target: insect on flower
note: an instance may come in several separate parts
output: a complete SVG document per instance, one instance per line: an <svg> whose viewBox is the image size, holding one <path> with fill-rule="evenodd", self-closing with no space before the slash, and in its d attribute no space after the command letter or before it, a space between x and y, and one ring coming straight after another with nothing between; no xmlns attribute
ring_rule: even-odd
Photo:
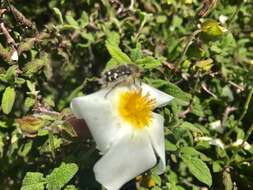
<svg viewBox="0 0 253 190"><path fill-rule="evenodd" d="M166 166L164 131L164 119L162 115L154 112L156 108L164 106L170 103L173 97L144 83L142 83L139 89L135 89L134 83L127 86L119 85L115 88L107 98L104 98L108 91L107 87L88 95L74 98L71 102L70 106L73 113L77 118L85 120L90 131L102 156L96 163L93 168L96 180L104 186L108 190L118 190L126 183L137 176L150 169L156 166L155 172L159 175L165 172Z"/></svg>
<svg viewBox="0 0 253 190"><path fill-rule="evenodd" d="M134 84L137 88L138 86L136 80L141 77L142 73L142 70L137 65L133 64L122 64L103 73L103 75L101 79L100 80L101 84L105 87L111 87L111 89L106 93L105 97L116 87L119 85L125 85L130 86L128 85Z"/></svg>

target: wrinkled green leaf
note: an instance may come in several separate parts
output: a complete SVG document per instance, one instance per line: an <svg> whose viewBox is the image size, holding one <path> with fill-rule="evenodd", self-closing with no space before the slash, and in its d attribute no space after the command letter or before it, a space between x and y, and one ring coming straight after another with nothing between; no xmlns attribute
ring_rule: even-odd
<svg viewBox="0 0 253 190"><path fill-rule="evenodd" d="M18 66L16 65L12 65L14 66L9 67L7 71L6 70L5 78L7 81L12 82L14 81L17 74L17 72Z"/></svg>
<svg viewBox="0 0 253 190"><path fill-rule="evenodd" d="M152 80L148 79L148 82L152 84L151 85L155 87L160 88L165 92L170 95L176 98L179 104L186 105L188 104L191 98L191 95L187 93L182 90L176 85L168 81L158 79L154 80Z"/></svg>
<svg viewBox="0 0 253 190"><path fill-rule="evenodd" d="M204 162L200 159L196 157L187 155L184 154L182 157L183 162L186 164L189 170L198 180L207 185L210 187L212 184L212 177L209 169L205 162Z"/></svg>
<svg viewBox="0 0 253 190"><path fill-rule="evenodd" d="M203 134L201 130L195 126L194 125L194 124L188 122L184 122L178 127L183 128L189 130L193 132Z"/></svg>
<svg viewBox="0 0 253 190"><path fill-rule="evenodd" d="M199 98L195 96L193 100L192 107L192 113L200 117L203 117L204 115L203 106L202 108L201 102Z"/></svg>
<svg viewBox="0 0 253 190"><path fill-rule="evenodd" d="M36 172L27 172L26 175L23 180L21 190L44 190L45 178L44 178L42 173Z"/></svg>
<svg viewBox="0 0 253 190"><path fill-rule="evenodd" d="M118 47L120 43L120 36L117 32L111 31L110 30L107 34L107 38L106 43L110 44L114 46Z"/></svg>
<svg viewBox="0 0 253 190"><path fill-rule="evenodd" d="M59 167L54 169L46 178L47 184L48 182L47 186L48 190L58 190L61 188L70 181L77 172L78 171L78 167L76 164L72 163L70 164L62 163Z"/></svg>
<svg viewBox="0 0 253 190"><path fill-rule="evenodd" d="M157 68L162 65L160 61L156 59L152 58L154 57L149 56L147 57L136 60L136 64L140 65L142 68L149 69L153 69Z"/></svg>
<svg viewBox="0 0 253 190"><path fill-rule="evenodd" d="M129 55L127 55L123 52L122 51L118 46L116 46L113 44L107 42L106 45L106 47L113 59L114 59L120 64L128 64L132 62L128 56Z"/></svg>
<svg viewBox="0 0 253 190"><path fill-rule="evenodd" d="M16 95L15 89L12 87L7 87L4 92L3 95L1 105L3 113L8 114L10 113L14 104Z"/></svg>

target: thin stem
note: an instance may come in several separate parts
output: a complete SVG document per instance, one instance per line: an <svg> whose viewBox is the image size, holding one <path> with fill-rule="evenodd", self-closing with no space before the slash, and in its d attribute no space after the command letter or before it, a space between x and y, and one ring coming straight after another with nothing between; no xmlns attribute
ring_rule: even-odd
<svg viewBox="0 0 253 190"><path fill-rule="evenodd" d="M243 111L238 121L238 123L242 121L242 120L245 116L248 110L251 99L253 95L253 86L252 86L250 91L248 95L245 103L243 109Z"/></svg>
<svg viewBox="0 0 253 190"><path fill-rule="evenodd" d="M187 43L185 47L184 48L183 52L180 58L179 62L176 63L176 67L177 67L182 63L187 52L190 46L193 42L195 38L201 31L199 28L198 30L194 31L189 38Z"/></svg>
<svg viewBox="0 0 253 190"><path fill-rule="evenodd" d="M250 128L247 130L246 135L243 140L243 141L240 145L236 150L234 154L233 155L232 160L231 158L230 163L236 162L236 161L235 159L235 155L238 155L236 154L240 151L239 150L243 149L245 142L247 142L247 141L251 134L253 130L253 123L252 123ZM248 161L248 162L252 160L252 156L251 158L248 159L250 160L245 159L242 161L237 162L238 163L240 163Z"/></svg>
<svg viewBox="0 0 253 190"><path fill-rule="evenodd" d="M250 91L248 95L245 103L243 109L242 113L239 118L238 122L237 123L239 127L240 123L243 119L247 113L250 102L253 95L253 86L252 86ZM235 127L233 128L232 128L225 134L224 139L228 139L228 138L233 131L234 131Z"/></svg>
<svg viewBox="0 0 253 190"><path fill-rule="evenodd" d="M49 143L51 151L52 157L55 158L55 148L54 141L53 132L52 131L48 131L49 139Z"/></svg>
<svg viewBox="0 0 253 190"><path fill-rule="evenodd" d="M246 1L241 1L241 3L237 6L235 11L232 16L228 24L228 28L227 26L228 30L231 26L231 25L234 21L240 10L242 6L245 2Z"/></svg>
<svg viewBox="0 0 253 190"><path fill-rule="evenodd" d="M249 157L249 158L244 159L237 162L236 164L239 164L245 162L252 162L253 161L253 157Z"/></svg>
<svg viewBox="0 0 253 190"><path fill-rule="evenodd" d="M253 130L253 122L248 130L247 129L246 135L241 145L242 147L246 141L247 143L247 141L251 134Z"/></svg>

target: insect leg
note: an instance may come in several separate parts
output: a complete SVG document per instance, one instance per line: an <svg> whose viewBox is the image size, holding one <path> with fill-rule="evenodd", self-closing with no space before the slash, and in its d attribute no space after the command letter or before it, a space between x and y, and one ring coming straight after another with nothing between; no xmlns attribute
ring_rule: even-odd
<svg viewBox="0 0 253 190"><path fill-rule="evenodd" d="M112 86L112 87L104 96L104 98L108 98L107 97L119 84L120 86L121 81L119 82L118 82Z"/></svg>

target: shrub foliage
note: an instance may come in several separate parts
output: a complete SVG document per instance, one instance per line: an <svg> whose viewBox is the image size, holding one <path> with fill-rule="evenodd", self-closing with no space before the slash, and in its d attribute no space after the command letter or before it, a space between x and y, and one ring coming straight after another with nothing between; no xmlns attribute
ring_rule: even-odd
<svg viewBox="0 0 253 190"><path fill-rule="evenodd" d="M175 97L171 105L158 110L165 118L165 130L167 161L167 169L165 175L157 176L151 170L134 180L139 189L149 189L196 190L201 188L230 190L235 189L253 189L252 165L253 159L252 133L253 127L253 43L252 2L244 0L201 0L128 0L124 1L112 0L93 1L87 0L72 1L58 0L48 0L14 1L0 0L0 7L0 133L0 189L40 190L47 189L53 190L62 189L68 190L81 189L102 189L95 180L92 168L99 155L84 125L74 119L69 110L69 103L74 97L93 92L100 88L97 80L105 69L124 63L133 63L144 69L143 81ZM124 189L133 189L130 182Z"/></svg>

